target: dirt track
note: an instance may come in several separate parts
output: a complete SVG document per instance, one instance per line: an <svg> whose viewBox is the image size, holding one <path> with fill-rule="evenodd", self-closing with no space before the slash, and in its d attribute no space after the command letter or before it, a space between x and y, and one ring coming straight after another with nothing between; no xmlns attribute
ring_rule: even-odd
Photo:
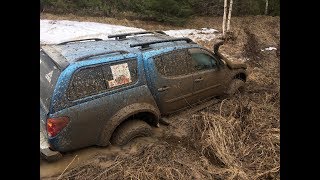
<svg viewBox="0 0 320 180"><path fill-rule="evenodd" d="M262 51L260 50L271 46L280 49L279 40L279 18L258 16L259 17L234 17L232 24L233 32L230 36L230 40L225 45L221 47L221 51L232 59L245 60L249 66L248 71L250 73L245 94L211 104L204 104L185 111L168 119L172 125L155 128L153 137L137 139L123 148L113 147L102 148L92 147L66 154L62 160L50 164L40 161L41 179L57 179L62 172L61 179L172 179L280 179L280 90L280 51ZM219 18L198 18L192 21L186 26L190 28L209 27L215 28L219 25ZM214 42L198 42L210 48Z"/></svg>

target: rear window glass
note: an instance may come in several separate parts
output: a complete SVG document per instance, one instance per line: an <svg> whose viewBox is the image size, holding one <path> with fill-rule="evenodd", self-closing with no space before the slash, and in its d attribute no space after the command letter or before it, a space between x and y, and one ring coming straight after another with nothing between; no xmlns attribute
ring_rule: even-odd
<svg viewBox="0 0 320 180"><path fill-rule="evenodd" d="M42 50L40 50L40 101L41 107L42 105L47 112L50 107L51 97L52 97L55 86L58 78L61 72L60 71L56 65L54 64L52 59Z"/></svg>
<svg viewBox="0 0 320 180"><path fill-rule="evenodd" d="M134 58L129 60L115 63L106 64L88 68L82 69L75 73L71 82L69 86L68 97L70 100L74 100L97 94L111 90L120 88L131 84L137 81L137 62Z"/></svg>
<svg viewBox="0 0 320 180"><path fill-rule="evenodd" d="M83 97L93 95L103 91L107 88L106 87L103 80L103 74L100 66L96 67L87 68L82 70L81 70L74 75L73 78L71 85L71 91L69 91L69 98L73 100Z"/></svg>

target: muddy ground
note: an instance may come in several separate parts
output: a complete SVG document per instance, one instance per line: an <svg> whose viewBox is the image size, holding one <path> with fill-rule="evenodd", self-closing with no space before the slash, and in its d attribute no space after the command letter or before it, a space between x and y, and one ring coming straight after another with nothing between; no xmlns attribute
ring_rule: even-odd
<svg viewBox="0 0 320 180"><path fill-rule="evenodd" d="M122 148L111 146L106 148L92 147L83 149L65 154L64 158L51 164L40 160L40 179L280 179L280 48L279 38L280 30L280 17L257 16L251 17L233 17L231 24L232 31L226 44L221 47L221 52L234 60L247 61L249 74L245 93L226 99L218 100L214 99L169 117L170 126L162 125L158 128L153 129L154 133L152 137L137 139ZM93 21L133 26L150 30L167 29L178 29L182 27L167 27L159 23L136 21L108 19L103 21L103 18L76 17L70 15L64 16L57 16L50 14L44 14L41 18L54 19L63 19ZM206 27L221 30L221 18L203 17L196 17L182 28L199 28ZM198 41L202 45L211 48L213 41ZM266 51L260 51L268 47L276 47L278 50Z"/></svg>

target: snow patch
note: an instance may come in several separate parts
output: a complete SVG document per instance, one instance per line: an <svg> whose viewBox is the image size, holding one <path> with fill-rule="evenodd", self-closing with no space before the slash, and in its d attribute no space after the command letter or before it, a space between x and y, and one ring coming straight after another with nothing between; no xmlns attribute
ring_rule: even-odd
<svg viewBox="0 0 320 180"><path fill-rule="evenodd" d="M177 30L173 30L163 31L167 34L171 36L178 37L187 37L193 40L194 41L202 40L205 41L209 41L217 37L218 31L214 29L204 28L203 28L199 30L195 29L187 29Z"/></svg>
<svg viewBox="0 0 320 180"><path fill-rule="evenodd" d="M262 53L264 51L268 51L277 50L277 48L273 47L267 47L269 48L261 49Z"/></svg>
<svg viewBox="0 0 320 180"><path fill-rule="evenodd" d="M63 20L55 21L57 20L40 20L40 44L55 44L60 43L66 41L81 39L90 38L95 38L108 39L107 35L113 34L142 31L145 29L136 28L132 27L120 26L115 25L98 23L90 22L83 22Z"/></svg>
<svg viewBox="0 0 320 180"><path fill-rule="evenodd" d="M40 44L55 44L60 43L66 41L89 38L95 38L108 39L107 35L122 33L145 31L144 29L139 28L122 26L109 24L105 24L92 22L85 22L62 20L40 20ZM205 28L200 29L191 29L173 30L163 31L171 36L176 37L188 37L194 41L198 41L200 40L205 41L209 41L217 37L218 34L220 34L217 30L213 29Z"/></svg>

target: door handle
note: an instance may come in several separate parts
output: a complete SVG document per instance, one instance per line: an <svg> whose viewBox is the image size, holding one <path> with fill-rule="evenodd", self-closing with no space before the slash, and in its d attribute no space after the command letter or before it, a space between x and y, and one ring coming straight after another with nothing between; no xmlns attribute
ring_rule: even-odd
<svg viewBox="0 0 320 180"><path fill-rule="evenodd" d="M163 87L158 89L159 92L165 91L171 88L168 86L163 86Z"/></svg>
<svg viewBox="0 0 320 180"><path fill-rule="evenodd" d="M201 77L199 78L194 80L194 82L199 82L203 80L203 78Z"/></svg>

